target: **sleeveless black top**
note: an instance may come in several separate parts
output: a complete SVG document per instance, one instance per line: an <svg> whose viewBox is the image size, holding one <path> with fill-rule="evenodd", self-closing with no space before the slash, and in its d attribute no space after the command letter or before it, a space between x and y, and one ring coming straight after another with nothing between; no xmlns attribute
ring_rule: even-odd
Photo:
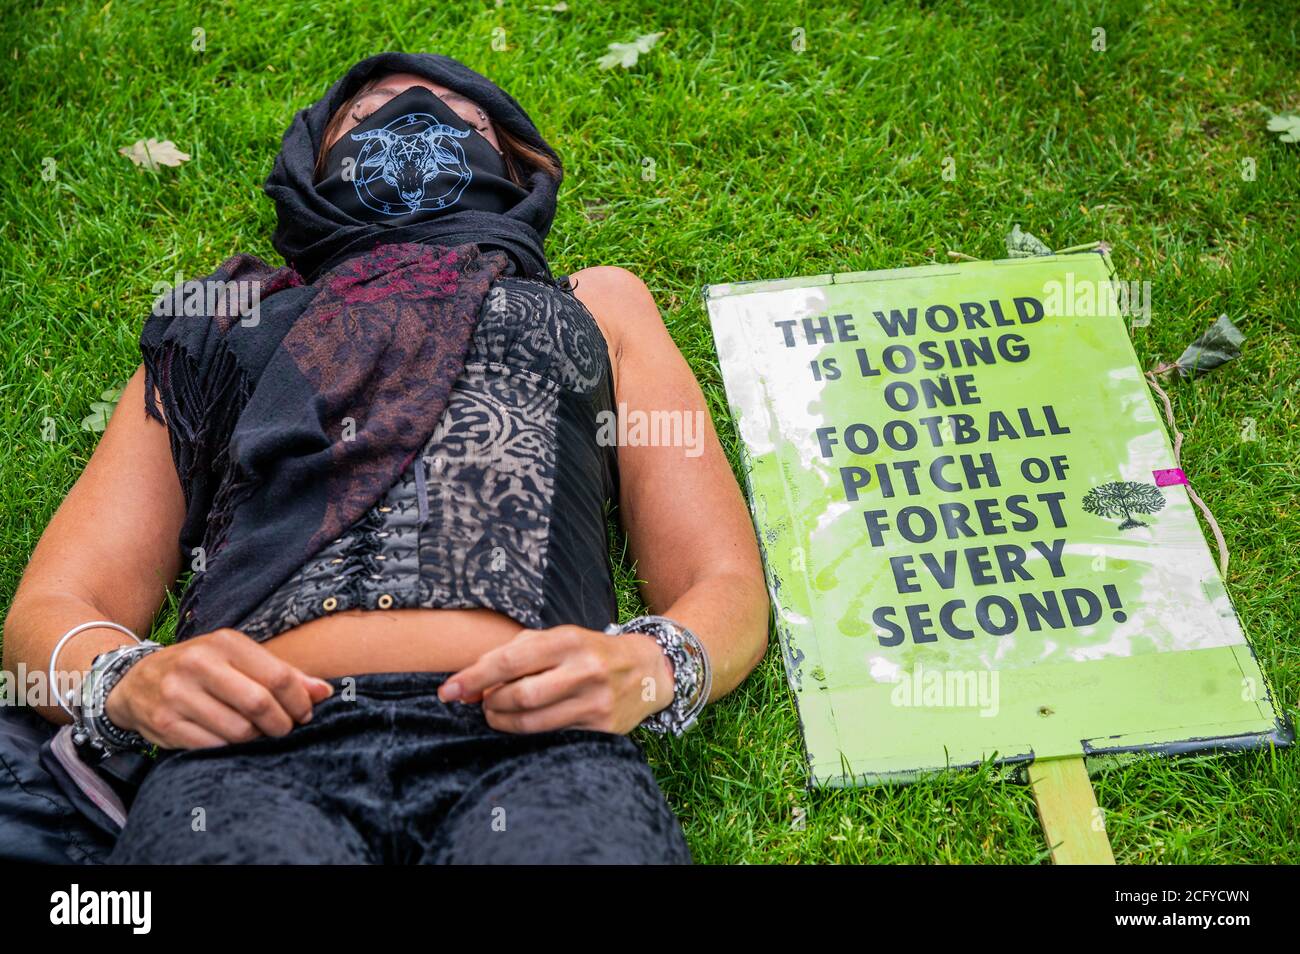
<svg viewBox="0 0 1300 954"><path fill-rule="evenodd" d="M445 413L430 441L385 496L361 519L296 572L236 628L260 642L320 616L353 609L489 607L532 629L571 623L599 630L618 618L606 526L606 503L617 500L617 434L610 358L602 331L563 276L560 289L536 280L505 275L490 288L466 360Z"/></svg>

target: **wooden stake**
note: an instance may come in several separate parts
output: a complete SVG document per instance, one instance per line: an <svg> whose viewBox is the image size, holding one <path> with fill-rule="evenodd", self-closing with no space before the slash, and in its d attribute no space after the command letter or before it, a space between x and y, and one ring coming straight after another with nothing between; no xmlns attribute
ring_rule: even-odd
<svg viewBox="0 0 1300 954"><path fill-rule="evenodd" d="M1029 779L1034 795L1040 820L1055 864L1081 864L1114 865L1115 861L1104 825L1104 818L1097 804L1082 755L1033 762L1028 769Z"/></svg>

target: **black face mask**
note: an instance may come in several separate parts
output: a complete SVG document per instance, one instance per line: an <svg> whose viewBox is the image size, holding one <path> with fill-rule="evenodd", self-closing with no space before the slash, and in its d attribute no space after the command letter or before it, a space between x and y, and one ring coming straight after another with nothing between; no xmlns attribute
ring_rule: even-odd
<svg viewBox="0 0 1300 954"><path fill-rule="evenodd" d="M470 210L504 214L529 194L509 179L503 159L496 149L431 90L415 86L395 97L341 137L328 153L325 177L315 186L319 195L356 220L396 226L408 225L441 215Z"/></svg>

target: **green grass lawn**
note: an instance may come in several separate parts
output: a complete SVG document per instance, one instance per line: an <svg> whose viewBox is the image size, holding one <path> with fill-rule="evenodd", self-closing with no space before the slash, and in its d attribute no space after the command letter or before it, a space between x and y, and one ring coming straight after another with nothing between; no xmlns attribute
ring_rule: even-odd
<svg viewBox="0 0 1300 954"><path fill-rule="evenodd" d="M260 190L289 120L360 57L388 49L448 53L489 76L523 103L568 167L548 251L557 274L596 264L623 265L645 278L706 392L733 460L736 449L700 292L705 283L926 264L958 251L979 258L1004 257L1003 237L1015 222L1056 248L1104 239L1122 276L1152 282L1153 323L1134 332L1144 366L1169 360L1223 311L1249 336L1243 358L1201 381L1173 381L1171 395L1186 439L1184 465L1221 524L1233 555L1228 586L1263 667L1289 713L1300 697L1297 368L1300 145L1280 143L1265 127L1269 112L1300 111L1300 44L1293 2L931 3L603 2L464 4L281 2L69 2L7 9L0 31L0 141L7 181L0 198L0 428L0 599L5 607L39 534L94 449L96 434L78 428L101 392L123 382L139 362L137 338L157 282L200 276L238 249L276 260L270 242L275 212ZM808 793L796 717L775 647L743 687L708 710L700 728L681 740L646 739L647 749L699 862L1040 862L1046 855L1030 792L990 771L958 773L906 787ZM1300 861L1300 755L1291 750L1213 758L1141 761L1093 780L1120 863ZM157 174L137 170L117 149L147 137L172 140L193 159ZM607 45L662 30L663 38L632 70L598 68ZM633 608L633 571L623 568L622 597Z"/></svg>

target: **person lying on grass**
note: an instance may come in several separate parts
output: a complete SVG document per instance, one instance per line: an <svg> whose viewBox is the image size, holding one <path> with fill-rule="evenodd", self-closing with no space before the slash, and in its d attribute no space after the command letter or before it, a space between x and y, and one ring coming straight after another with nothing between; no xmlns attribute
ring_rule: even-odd
<svg viewBox="0 0 1300 954"><path fill-rule="evenodd" d="M234 256L204 281L210 304L196 317L162 295L141 334L142 364L130 380L95 454L38 543L5 625L5 667L47 668L60 637L87 621L144 633L184 571L193 571L181 599L175 642L163 648L102 625L82 631L60 648L59 670L90 672L89 713L50 704L41 713L56 723L83 716L83 734L108 752L159 745L109 859L113 862L690 862L684 837L631 731L680 732L751 673L767 649L768 602L752 523L695 381L641 279L621 267L595 266L553 278L542 245L554 215L562 163L519 105L492 82L444 55L386 53L362 60L292 123L264 190L277 205L279 269L249 255ZM615 503L652 614L620 626L606 531L606 504ZM646 415L699 422L693 442L611 443L611 420Z"/></svg>

